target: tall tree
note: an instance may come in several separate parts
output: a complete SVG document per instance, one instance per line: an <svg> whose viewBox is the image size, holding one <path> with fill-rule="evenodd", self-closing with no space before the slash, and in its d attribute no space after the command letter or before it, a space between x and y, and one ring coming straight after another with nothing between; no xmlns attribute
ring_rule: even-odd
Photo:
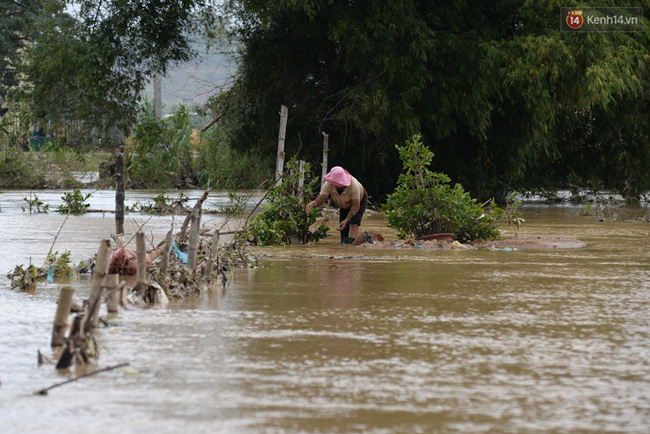
<svg viewBox="0 0 650 434"><path fill-rule="evenodd" d="M17 74L17 67L21 60L22 53L26 46L32 39L32 34L35 27L34 23L42 6L42 0L3 0L0 4L0 103L6 98L11 89L15 89L18 83Z"/></svg>
<svg viewBox="0 0 650 434"><path fill-rule="evenodd" d="M24 71L29 85L24 90L34 112L38 117L55 122L65 119L78 119L87 121L91 125L102 128L117 126L127 129L132 123L136 114L141 91L155 71L164 74L170 64L190 59L194 54L191 48L188 29L195 25L195 8L204 3L200 0L49 0L46 12L39 23L37 39L29 52ZM67 11L75 11L74 16Z"/></svg>
<svg viewBox="0 0 650 434"><path fill-rule="evenodd" d="M316 162L320 145L320 130L330 134L330 163L346 166L363 180L377 196L390 191L400 169L394 146L419 130L437 155L432 162L435 169L447 172L481 198L503 195L509 189L525 186L536 169L550 161L557 161L566 149L562 144L566 126L563 121L575 113L598 110L605 113L620 102L645 93L648 83L644 79L648 57L648 31L632 33L573 34L560 31L560 9L566 2L508 0L497 2L469 0L455 2L406 0L389 2L378 0L335 2L324 0L242 0L240 36L244 46L234 109L239 125L238 143L272 154L277 130L277 109L282 103L289 106L290 115L286 148L289 153L298 149ZM621 6L621 2L602 1L572 3L582 5ZM639 182L641 174L636 172L628 181Z"/></svg>

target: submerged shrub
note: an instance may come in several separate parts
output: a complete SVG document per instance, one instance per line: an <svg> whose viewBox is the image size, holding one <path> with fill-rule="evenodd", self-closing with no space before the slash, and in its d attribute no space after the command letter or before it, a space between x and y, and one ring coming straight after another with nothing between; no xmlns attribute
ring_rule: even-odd
<svg viewBox="0 0 650 434"><path fill-rule="evenodd" d="M309 231L310 226L315 223L319 212L313 208L307 215L305 207L319 185L319 179L311 176L309 163L305 163L304 172L299 171L298 162L293 159L287 163L284 176L279 183L271 188L267 198L267 204L263 207L262 211L251 220L246 232L239 236L256 245L270 245L285 244L293 242L306 243L310 241L316 241L327 236L328 227L322 226L313 233ZM299 182L300 176L304 176L304 186L300 189Z"/></svg>
<svg viewBox="0 0 650 434"><path fill-rule="evenodd" d="M486 214L476 200L471 198L460 184L450 185L450 178L442 173L431 172L428 168L434 155L421 141L419 133L403 147L397 146L403 165L403 171L398 180L398 184L394 192L388 196L387 201L383 206L389 226L396 229L400 238L414 237L443 232L455 233L457 239L461 241L471 241L477 239L499 239L499 231L492 216Z"/></svg>
<svg viewBox="0 0 650 434"><path fill-rule="evenodd" d="M64 214L80 215L85 214L90 205L90 204L84 202L93 194L89 193L85 194L85 195L81 193L80 189L76 189L72 192L64 193L64 196L61 197L64 203L57 208L57 212Z"/></svg>

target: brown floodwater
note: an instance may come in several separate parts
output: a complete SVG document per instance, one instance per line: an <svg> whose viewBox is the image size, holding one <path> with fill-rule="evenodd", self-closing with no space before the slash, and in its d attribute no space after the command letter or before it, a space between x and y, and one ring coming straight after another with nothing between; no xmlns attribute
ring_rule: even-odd
<svg viewBox="0 0 650 434"><path fill-rule="evenodd" d="M588 243L580 249L522 249L518 251L435 251L392 249L377 250L338 245L331 239L320 245L265 249L257 269L235 270L224 294L173 303L163 309L133 309L120 312L112 327L99 330L100 367L129 362L129 368L100 374L52 390L48 396L34 396L32 392L71 377L71 373L59 373L50 365L37 366L37 349L47 355L58 284L42 284L34 295L11 291L4 273L19 263L42 262L64 218L54 214L31 216L21 213L19 203L25 192L8 192L0 196L0 236L4 254L0 262L0 432L379 432L650 432L650 225L645 223L609 223L578 215L579 207L538 205L523 207L523 234L573 235ZM63 227L54 250L71 249L76 260L92 255L100 238L114 231L113 216L100 214L71 218ZM168 229L170 217L152 218L144 228L158 238ZM90 281L85 277L75 282L77 300L86 297ZM98 207L112 208L112 192L97 192ZM127 215L127 232L150 217ZM386 230L378 216L368 218L363 226ZM629 208L630 216L643 214L639 208ZM222 217L206 216L215 225Z"/></svg>

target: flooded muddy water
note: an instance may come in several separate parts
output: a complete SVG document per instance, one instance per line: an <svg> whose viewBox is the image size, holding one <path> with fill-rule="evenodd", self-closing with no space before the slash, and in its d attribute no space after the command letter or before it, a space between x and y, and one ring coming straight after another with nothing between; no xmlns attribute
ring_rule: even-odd
<svg viewBox="0 0 650 434"><path fill-rule="evenodd" d="M36 366L37 349L48 355L58 284L41 285L35 295L10 291L4 272L31 257L42 262L63 219L55 214L29 216L14 210L6 193L0 196L0 237L6 254L0 261L0 431L4 433L41 432L445 432L646 432L650 431L650 224L641 223L607 223L576 215L576 207L524 206L522 234L574 235L588 244L581 249L523 249L513 252L482 250L465 251L377 250L338 245L332 238L318 245L266 249L257 269L237 270L224 295L173 303L166 308L121 311L113 327L98 330L101 367L128 362L130 367L101 374L52 390L48 396L34 396L32 392L71 377L71 373L57 373L52 365ZM89 215L67 222L55 247L91 256L100 238L114 231L113 216ZM147 230L160 237L168 227L169 217L149 220ZM149 218L136 214L126 216L129 231ZM88 279L75 282L78 300L87 294ZM364 226L386 230L378 216L365 221Z"/></svg>

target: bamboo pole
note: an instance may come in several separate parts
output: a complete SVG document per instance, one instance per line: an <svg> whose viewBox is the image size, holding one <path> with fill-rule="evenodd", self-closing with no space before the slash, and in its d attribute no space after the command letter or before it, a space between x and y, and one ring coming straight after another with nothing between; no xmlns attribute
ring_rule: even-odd
<svg viewBox="0 0 650 434"><path fill-rule="evenodd" d="M220 233L217 229L212 238L211 242L210 255L206 265L205 275L208 280L211 280L213 272L215 261L218 269L218 265L219 260L218 256L218 252Z"/></svg>
<svg viewBox="0 0 650 434"><path fill-rule="evenodd" d="M119 274L109 274L106 278L105 282L105 286L108 290L107 309L107 313L117 313L119 308L121 292L119 285L120 285Z"/></svg>
<svg viewBox="0 0 650 434"><path fill-rule="evenodd" d="M143 296L145 288L146 272L146 257L145 234L141 231L136 232L136 245L137 275L136 291L138 296Z"/></svg>
<svg viewBox="0 0 650 434"><path fill-rule="evenodd" d="M284 105L281 106L280 117L281 115L280 124L278 142L278 147L276 163L276 174L275 179L276 181L282 176L284 164L285 154L284 150L286 133L286 129L288 117L288 108Z"/></svg>
<svg viewBox="0 0 650 434"><path fill-rule="evenodd" d="M328 169L328 158L329 146L328 142L329 140L329 136L327 133L323 132L324 141L323 144L323 156L322 167L321 186L325 183L324 178L327 173Z"/></svg>
<svg viewBox="0 0 650 434"><path fill-rule="evenodd" d="M298 195L301 195L303 191L304 185L305 175L304 170L305 172L305 161L300 159L299 163L299 167L298 188Z"/></svg>
<svg viewBox="0 0 650 434"><path fill-rule="evenodd" d="M191 216L191 211L186 216L181 226L181 228L176 238L176 242L178 243L184 240L185 235L190 222ZM204 202L207 198L211 188L206 189L203 194L200 198L199 198L194 206L194 209L201 209Z"/></svg>
<svg viewBox="0 0 650 434"><path fill-rule="evenodd" d="M49 387L40 390L33 393L36 395L47 395L50 390L63 385L71 383L90 376L95 375L99 373L108 371L128 366L130 363L122 363L120 364L100 369L95 371L80 375L74 378L61 382Z"/></svg>
<svg viewBox="0 0 650 434"><path fill-rule="evenodd" d="M111 245L109 239L102 239L97 254L96 265L93 272L92 278L91 289L88 301L89 307L86 322L90 323L92 327L96 327L98 323L100 302L103 290L103 283L108 271L111 253Z"/></svg>
<svg viewBox="0 0 650 434"><path fill-rule="evenodd" d="M51 347L59 347L65 344L64 338L72 303L72 297L74 292L74 288L70 286L63 286L60 290L60 292L57 309L54 320L51 343Z"/></svg>
<svg viewBox="0 0 650 434"><path fill-rule="evenodd" d="M115 209L116 234L124 234L124 219L125 207L124 203L125 199L125 168L124 155L122 152L118 152L115 157L116 159L116 187L115 200L116 202Z"/></svg>
<svg viewBox="0 0 650 434"><path fill-rule="evenodd" d="M187 268L194 269L196 265L196 258L199 239L199 230L200 218L199 209L195 208L192 211L190 223L190 232L188 252L188 257Z"/></svg>
<svg viewBox="0 0 650 434"><path fill-rule="evenodd" d="M163 250L161 262L160 272L163 277L166 273L168 268L170 254L172 245L173 228L167 233L163 247Z"/></svg>

